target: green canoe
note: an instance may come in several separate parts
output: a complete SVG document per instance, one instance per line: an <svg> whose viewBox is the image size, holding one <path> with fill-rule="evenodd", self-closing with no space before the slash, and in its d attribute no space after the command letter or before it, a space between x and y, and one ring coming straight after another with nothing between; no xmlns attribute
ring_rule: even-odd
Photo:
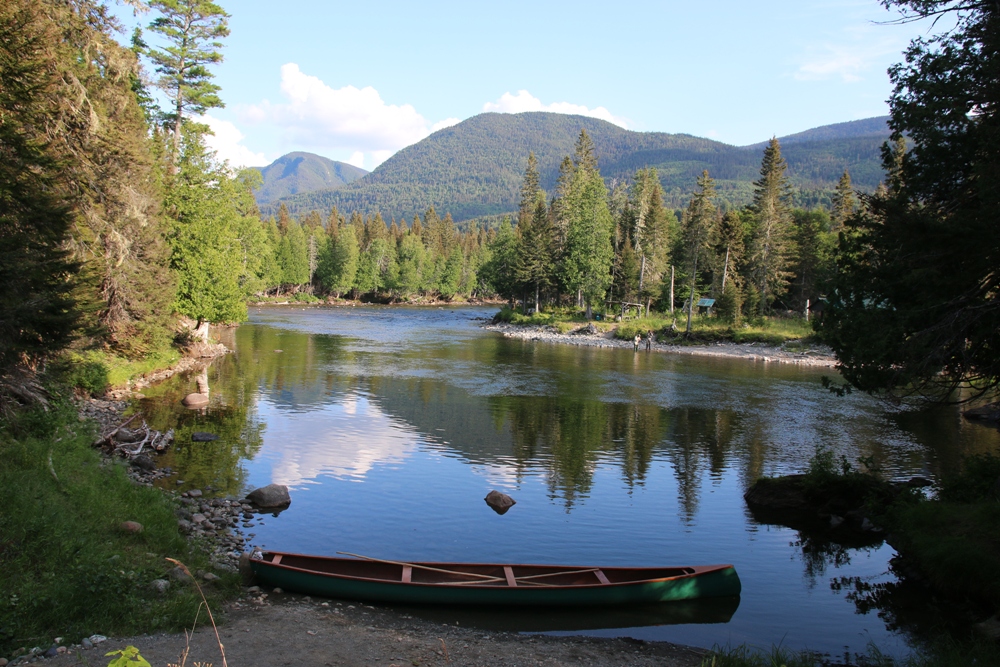
<svg viewBox="0 0 1000 667"><path fill-rule="evenodd" d="M563 606L647 603L740 595L741 583L732 565L649 568L422 562L407 563L366 558L346 558L315 556L268 551L251 557L249 564L258 582L290 591L336 598L415 604Z"/></svg>

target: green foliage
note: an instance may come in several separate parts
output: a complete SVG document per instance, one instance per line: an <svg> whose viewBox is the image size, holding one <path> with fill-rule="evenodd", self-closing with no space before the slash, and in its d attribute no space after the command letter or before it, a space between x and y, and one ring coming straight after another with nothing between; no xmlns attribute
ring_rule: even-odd
<svg viewBox="0 0 1000 667"><path fill-rule="evenodd" d="M938 35L912 41L904 61L889 70L895 87L890 102L893 142L885 145L882 164L889 176L887 189L863 198L863 209L849 221L840 238L838 272L821 326L838 357L842 374L849 383L866 391L951 400L953 390L967 385L984 392L1000 385L1000 297L1000 236L996 229L996 212L1000 206L1000 91L995 84L1000 63L1000 13L992 3L952 3L941 0L890 0L883 4L896 7L908 18L932 17L955 26Z"/></svg>
<svg viewBox="0 0 1000 667"><path fill-rule="evenodd" d="M971 503L993 499L1000 500L1000 456L989 454L978 454L967 457L963 462L963 469L960 473L947 476L943 479L939 496L941 500L960 503Z"/></svg>
<svg viewBox="0 0 1000 667"><path fill-rule="evenodd" d="M107 667L151 667L150 663L141 656L138 649L129 644L126 648L106 653L104 657L119 656L114 658L108 663Z"/></svg>
<svg viewBox="0 0 1000 667"><path fill-rule="evenodd" d="M192 549L178 531L173 504L160 490L132 484L121 464L103 459L90 445L94 436L91 425L79 422L73 406L57 401L49 411L26 411L0 426L0 483L11 495L0 509L0 565L5 573L0 579L0 654L10 654L24 638L63 635L76 641L95 632L120 635L164 629L178 630L190 623L201 600L194 588L175 584L162 596L149 589L151 580L164 577L170 566L163 557L180 558L198 568L209 568L208 555ZM221 572L222 582L210 590L210 602L215 606L223 595L239 590L237 576ZM118 526L127 519L141 523L144 531L136 534L122 532Z"/></svg>
<svg viewBox="0 0 1000 667"><path fill-rule="evenodd" d="M238 207L237 192L246 191L246 184L235 181L225 169L214 164L206 151L202 137L193 131L185 135L184 151L181 157L179 172L167 191L165 205L172 222L172 231L169 239L172 249L171 264L178 277L177 311L201 322L238 322L245 319L247 294L241 278L244 274L243 249L238 233L244 217Z"/></svg>

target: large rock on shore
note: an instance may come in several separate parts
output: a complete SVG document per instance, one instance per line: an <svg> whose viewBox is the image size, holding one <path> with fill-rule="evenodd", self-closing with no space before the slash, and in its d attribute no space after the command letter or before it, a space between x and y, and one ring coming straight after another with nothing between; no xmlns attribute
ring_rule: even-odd
<svg viewBox="0 0 1000 667"><path fill-rule="evenodd" d="M190 408L207 406L210 400L207 395L199 393L190 393L182 400L182 404Z"/></svg>
<svg viewBox="0 0 1000 667"><path fill-rule="evenodd" d="M289 505L291 501L287 485L271 484L257 489L256 489L247 494L247 499L255 505L261 508L274 508L285 507Z"/></svg>

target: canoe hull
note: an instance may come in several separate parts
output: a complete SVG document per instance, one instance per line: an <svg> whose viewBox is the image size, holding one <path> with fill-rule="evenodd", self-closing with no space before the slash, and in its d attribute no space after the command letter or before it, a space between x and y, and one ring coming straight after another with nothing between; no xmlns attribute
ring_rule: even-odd
<svg viewBox="0 0 1000 667"><path fill-rule="evenodd" d="M687 568L693 573L674 577L620 583L542 587L520 586L463 586L428 583L404 583L400 581L381 581L368 578L343 576L299 567L276 565L266 560L250 560L251 567L260 583L290 591L333 598L412 604L547 606L610 605L663 602L740 595L741 584L734 568L730 565ZM626 568L604 568L609 572ZM423 564L452 566L456 564Z"/></svg>

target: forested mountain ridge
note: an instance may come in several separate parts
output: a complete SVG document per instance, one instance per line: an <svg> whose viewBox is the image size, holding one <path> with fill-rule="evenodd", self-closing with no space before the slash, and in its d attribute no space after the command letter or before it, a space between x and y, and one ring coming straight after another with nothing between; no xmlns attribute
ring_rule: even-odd
<svg viewBox="0 0 1000 667"><path fill-rule="evenodd" d="M321 190L336 189L365 176L370 172L353 165L333 160L307 152L291 152L279 158L266 167L258 168L263 177L263 185L253 193L258 204L265 204L287 196Z"/></svg>
<svg viewBox="0 0 1000 667"><path fill-rule="evenodd" d="M334 190L301 193L281 199L293 214L303 214L311 210L327 211L335 204L340 210L381 211L383 216L409 219L433 205L441 213L450 212L456 221L510 212L517 209L518 191L529 151L534 151L538 160L542 187L551 192L556 182L560 160L571 152L581 128L593 138L602 174L608 182L629 179L639 167L656 166L670 207L679 208L686 204L694 181L706 168L716 180L720 198L728 205L739 206L749 202L760 164L761 146L738 147L691 135L629 131L597 118L541 112L516 114L484 113L439 131L416 144L404 148L364 178ZM883 117L816 128L786 138L790 181L800 191L798 204L825 203L846 167L857 189L872 190L883 177L879 150L888 133ZM263 208L263 214L274 214L277 202Z"/></svg>

